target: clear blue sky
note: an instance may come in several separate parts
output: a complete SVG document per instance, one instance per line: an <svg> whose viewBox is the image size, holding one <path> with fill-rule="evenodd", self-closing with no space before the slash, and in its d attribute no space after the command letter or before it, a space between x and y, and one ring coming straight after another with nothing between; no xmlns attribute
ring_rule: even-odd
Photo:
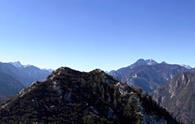
<svg viewBox="0 0 195 124"><path fill-rule="evenodd" d="M88 71L97 68L108 70L116 69L130 64L140 58L152 58L158 61L166 61L170 63L187 64L195 67L195 0L0 0L0 61L6 62L18 60L25 64L32 64L44 68L57 68L61 66L68 66L75 69Z"/></svg>

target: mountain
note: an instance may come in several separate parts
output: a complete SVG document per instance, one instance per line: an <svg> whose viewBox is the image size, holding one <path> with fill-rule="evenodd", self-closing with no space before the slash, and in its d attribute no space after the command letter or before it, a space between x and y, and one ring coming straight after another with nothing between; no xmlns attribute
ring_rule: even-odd
<svg viewBox="0 0 195 124"><path fill-rule="evenodd" d="M138 61L131 65L130 66L119 69L117 71L113 71L109 72L109 74L122 82L125 82L131 86L141 89L149 93L162 86L167 83L167 81L173 78L176 74L189 70L186 67L174 64L175 65L168 64L164 62L160 63L158 63L155 61L151 59L148 60L140 59Z"/></svg>
<svg viewBox="0 0 195 124"><path fill-rule="evenodd" d="M22 89L24 87L22 83L21 83L16 79L14 78L10 75L8 75L4 73L0 72L0 101L6 99L7 97L16 95L18 91Z"/></svg>
<svg viewBox="0 0 195 124"><path fill-rule="evenodd" d="M188 69L193 69L191 66L187 65L183 64L185 65L180 65Z"/></svg>
<svg viewBox="0 0 195 124"><path fill-rule="evenodd" d="M0 120L1 124L11 124L15 123L30 124L75 124L130 124L128 123L137 124L178 124L170 115L166 110L158 106L156 102L153 101L151 97L143 94L137 91L125 84L123 84L114 79L102 71L97 69L88 73L76 71L69 68L62 67L58 69L54 72L44 81L40 82L36 82L29 87L25 89L21 92L15 97L0 105Z"/></svg>
<svg viewBox="0 0 195 124"><path fill-rule="evenodd" d="M138 60L133 64L128 67L133 68L138 66L147 65L152 65L159 64L154 60L153 59L149 59L143 60L145 59L140 59Z"/></svg>
<svg viewBox="0 0 195 124"><path fill-rule="evenodd" d="M15 96L17 92L19 92L22 88L26 87L32 83L34 81L45 79L47 78L47 77L51 72L47 70L43 70L38 68L34 66L23 66L20 62L10 63L4 63L0 62L0 100L5 99L8 97L13 96Z"/></svg>
<svg viewBox="0 0 195 124"><path fill-rule="evenodd" d="M179 74L172 79L167 85L155 91L154 95L154 99L160 104L164 107L170 112L179 120L185 124L195 124L195 72L187 72Z"/></svg>
<svg viewBox="0 0 195 124"><path fill-rule="evenodd" d="M9 63L11 64L17 68L17 72L18 70L21 78L20 81L22 82L24 86L28 86L29 85L34 81L46 79L49 74L51 74L52 71L50 69L46 70L47 69L41 69L35 66L31 65L23 65L18 61L17 62L13 62Z"/></svg>
<svg viewBox="0 0 195 124"><path fill-rule="evenodd" d="M17 68L21 68L26 66L22 65L20 61L15 61L17 62L10 62L10 64L11 64Z"/></svg>

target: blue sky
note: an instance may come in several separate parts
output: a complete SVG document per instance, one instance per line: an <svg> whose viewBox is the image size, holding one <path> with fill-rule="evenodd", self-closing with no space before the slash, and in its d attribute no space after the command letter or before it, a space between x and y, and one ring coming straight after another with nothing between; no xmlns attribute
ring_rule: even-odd
<svg viewBox="0 0 195 124"><path fill-rule="evenodd" d="M158 61L166 61L170 63L187 64L195 67L195 2L194 0L16 0L0 0L0 61L6 62L18 60L25 64L32 64L44 68L57 68L61 66L68 66L75 69L86 71L96 68L100 68L108 71L129 65L140 58L152 58Z"/></svg>

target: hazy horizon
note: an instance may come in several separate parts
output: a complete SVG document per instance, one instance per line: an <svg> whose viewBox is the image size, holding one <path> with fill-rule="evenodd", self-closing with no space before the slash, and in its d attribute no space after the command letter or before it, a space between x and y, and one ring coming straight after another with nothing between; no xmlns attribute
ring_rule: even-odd
<svg viewBox="0 0 195 124"><path fill-rule="evenodd" d="M159 62L165 61L172 64L186 64L195 67L194 50L195 42L195 7L194 9L195 1L189 0L185 1L179 0L151 0L147 1L141 0L126 0L122 1L114 0L85 0L81 1L69 0L27 0L11 0L7 1L0 1L0 62L9 62L20 61L24 64L31 64L43 68L50 68L55 69L62 66L67 66L78 70L89 71L98 68L108 71L113 70L130 65L141 58L148 59L153 59Z"/></svg>
<svg viewBox="0 0 195 124"><path fill-rule="evenodd" d="M118 68L113 69L109 70L105 70L101 68L97 67L91 68L93 69L85 70L81 70L78 68L70 67L71 66L62 65L58 67L54 68L43 68L39 66L31 64L30 63L26 64L20 61L0 61L0 62L7 63L18 63L18 62L23 65L26 66L32 66L30 65L35 66L42 69L46 69L51 70L49 69L53 70L57 69L61 67L69 67L73 69L81 71L87 71L85 72L91 71L95 69L100 69L105 71L108 72L120 69L121 68L129 66L135 63L139 60L141 59L148 60L153 60L157 62L158 63L164 63L164 62L168 64L174 64L182 66L187 66L185 67L190 66L191 68L195 68L193 66L185 64L186 63L180 64L182 63L170 63L166 61L157 61L151 58L140 58L138 59L132 63L127 64L129 65L124 65Z"/></svg>

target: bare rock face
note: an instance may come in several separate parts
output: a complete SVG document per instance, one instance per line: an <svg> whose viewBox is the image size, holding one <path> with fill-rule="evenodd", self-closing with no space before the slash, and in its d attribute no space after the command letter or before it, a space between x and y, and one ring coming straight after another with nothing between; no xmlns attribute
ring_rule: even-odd
<svg viewBox="0 0 195 124"><path fill-rule="evenodd" d="M89 73L76 71L69 68L59 68L49 76L47 80L43 82L35 82L34 84L20 92L16 97L11 99L4 103L0 107L0 120L1 124L130 124L168 124L178 124L170 115L165 109L161 108L154 102L150 96L143 95L143 94L133 89L125 84L122 84L116 80L109 76L101 70L95 70Z"/></svg>
<svg viewBox="0 0 195 124"><path fill-rule="evenodd" d="M195 80L195 72L184 72L186 73L182 73L173 78L167 85L162 88L158 89L154 94L154 99L157 101L171 113L180 121L184 123L185 124L194 124L195 122Z"/></svg>

